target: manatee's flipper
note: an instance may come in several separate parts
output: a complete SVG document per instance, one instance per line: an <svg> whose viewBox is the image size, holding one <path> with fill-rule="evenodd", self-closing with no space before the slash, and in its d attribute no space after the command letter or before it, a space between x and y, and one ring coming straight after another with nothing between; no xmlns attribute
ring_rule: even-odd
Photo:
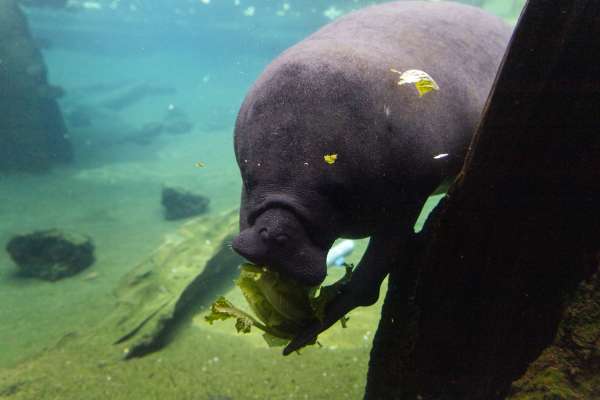
<svg viewBox="0 0 600 400"><path fill-rule="evenodd" d="M382 233L371 237L368 247L361 261L355 270L350 281L340 289L340 293L327 306L324 320L316 322L311 325L293 339L284 350L282 354L287 355L313 342L318 335L344 317L352 310L360 306L368 306L373 304L377 301L381 284L392 266L397 264L408 235L409 231L402 234L397 234Z"/></svg>

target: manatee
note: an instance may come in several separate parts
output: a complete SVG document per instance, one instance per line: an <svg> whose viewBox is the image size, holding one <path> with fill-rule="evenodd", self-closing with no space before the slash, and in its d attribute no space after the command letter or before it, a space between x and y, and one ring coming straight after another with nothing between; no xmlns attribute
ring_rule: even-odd
<svg viewBox="0 0 600 400"><path fill-rule="evenodd" d="M474 7L447 2L401 1L372 6L341 17L285 51L266 68L250 89L242 104L236 121L234 147L243 182L240 213L240 232L233 242L233 249L253 263L267 266L307 286L319 285L326 276L326 253L336 239L370 237L369 244L350 281L327 307L325 321L317 322L291 342L283 354L299 348L355 307L373 304L378 299L380 283L402 255L424 202L442 181L458 173L513 30L500 19ZM441 88L421 97L412 85L398 85L398 71L425 70ZM333 163L324 159L332 153L338 156Z"/></svg>

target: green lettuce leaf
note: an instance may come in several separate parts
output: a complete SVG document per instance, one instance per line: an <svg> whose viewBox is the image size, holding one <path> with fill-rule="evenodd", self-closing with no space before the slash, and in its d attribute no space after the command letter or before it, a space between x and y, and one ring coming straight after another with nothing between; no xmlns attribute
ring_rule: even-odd
<svg viewBox="0 0 600 400"><path fill-rule="evenodd" d="M350 280L352 272L352 267L347 265L345 276L332 285L319 288L312 288L301 285L292 280L281 277L277 272L251 264L242 264L240 275L236 283L241 290L255 317L239 309L223 297L218 298L212 306L211 311L205 318L211 324L217 320L236 319L235 327L238 332L250 333L252 326L264 331L263 338L270 347L286 345L295 336L311 324L324 318L326 306L339 292L341 286ZM347 318L343 317L341 320L344 327Z"/></svg>

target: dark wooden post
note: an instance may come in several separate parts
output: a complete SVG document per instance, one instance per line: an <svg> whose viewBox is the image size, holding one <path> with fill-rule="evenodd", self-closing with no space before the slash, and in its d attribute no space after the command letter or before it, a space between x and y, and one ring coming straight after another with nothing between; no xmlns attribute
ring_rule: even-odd
<svg viewBox="0 0 600 400"><path fill-rule="evenodd" d="M372 355L366 395L367 399L502 399L509 395L512 382L522 376L541 353L555 342L567 308L577 299L588 298L576 295L582 286L599 268L595 255L600 247L600 72L600 2L592 0L529 0L519 22L463 169L446 198L428 223L415 257L393 273ZM416 297L411 297L411 277L413 286ZM589 394L582 387L581 398Z"/></svg>

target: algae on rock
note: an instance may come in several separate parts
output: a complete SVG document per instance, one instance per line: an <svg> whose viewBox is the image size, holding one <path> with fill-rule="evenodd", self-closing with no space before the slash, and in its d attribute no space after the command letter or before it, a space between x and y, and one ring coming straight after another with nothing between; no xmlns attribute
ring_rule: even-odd
<svg viewBox="0 0 600 400"><path fill-rule="evenodd" d="M599 399L600 395L600 253L598 253L595 262L595 268L599 271L590 279L582 283L567 306L556 337L553 344L545 350L535 362L530 365L526 373L517 381L513 383L510 398L514 400L543 400L547 399L570 400Z"/></svg>

